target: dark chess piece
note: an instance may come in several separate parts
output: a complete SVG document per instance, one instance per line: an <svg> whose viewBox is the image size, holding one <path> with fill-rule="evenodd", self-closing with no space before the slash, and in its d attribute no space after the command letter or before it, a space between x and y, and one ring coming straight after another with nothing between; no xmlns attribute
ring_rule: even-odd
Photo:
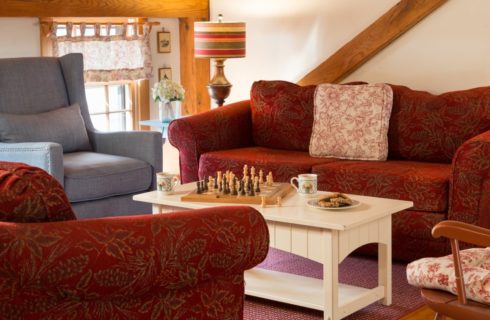
<svg viewBox="0 0 490 320"><path fill-rule="evenodd" d="M243 196L247 193L245 193L244 181L242 181L244 180L240 181L240 184L239 193L242 197Z"/></svg>
<svg viewBox="0 0 490 320"><path fill-rule="evenodd" d="M223 190L223 185L222 180L218 187L218 191L220 194Z"/></svg>
<svg viewBox="0 0 490 320"><path fill-rule="evenodd" d="M218 179L216 175L216 178L214 180L214 189L218 189Z"/></svg>
<svg viewBox="0 0 490 320"><path fill-rule="evenodd" d="M231 195L235 196L238 195L237 189L236 186L236 179L234 179L234 182L232 186Z"/></svg>
<svg viewBox="0 0 490 320"><path fill-rule="evenodd" d="M200 181L197 181L196 184L197 188L196 192L197 194L201 194L202 192Z"/></svg>
<svg viewBox="0 0 490 320"><path fill-rule="evenodd" d="M255 191L256 193L260 193L261 192L260 187L258 182L257 181Z"/></svg>
<svg viewBox="0 0 490 320"><path fill-rule="evenodd" d="M207 192L208 190L208 183L209 181L207 177L205 177L203 183L203 190Z"/></svg>

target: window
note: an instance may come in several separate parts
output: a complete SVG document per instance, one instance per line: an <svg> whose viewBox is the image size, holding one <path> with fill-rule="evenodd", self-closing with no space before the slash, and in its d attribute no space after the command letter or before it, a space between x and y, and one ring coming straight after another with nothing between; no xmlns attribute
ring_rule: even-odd
<svg viewBox="0 0 490 320"><path fill-rule="evenodd" d="M96 83L86 85L86 94L89 111L94 127L99 130L104 131L122 131L133 130L133 99L132 91L133 85L132 81L120 82Z"/></svg>
<svg viewBox="0 0 490 320"><path fill-rule="evenodd" d="M151 76L151 58L148 37L152 23L146 23L144 19L122 18L45 18L41 22L47 26L40 31L44 32L43 41L43 55L61 56L73 52L81 52L84 56L84 74L86 85L86 94L89 110L94 127L102 131L121 131L139 129L138 120L146 118L149 111L149 95L148 80Z"/></svg>

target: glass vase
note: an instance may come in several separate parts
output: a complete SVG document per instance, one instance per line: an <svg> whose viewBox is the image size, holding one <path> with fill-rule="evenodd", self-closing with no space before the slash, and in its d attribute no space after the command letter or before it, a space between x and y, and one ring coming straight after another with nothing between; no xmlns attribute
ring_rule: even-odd
<svg viewBox="0 0 490 320"><path fill-rule="evenodd" d="M167 101L163 102L159 102L159 117L160 121L164 123L168 123L175 119L180 118L181 116L181 101Z"/></svg>

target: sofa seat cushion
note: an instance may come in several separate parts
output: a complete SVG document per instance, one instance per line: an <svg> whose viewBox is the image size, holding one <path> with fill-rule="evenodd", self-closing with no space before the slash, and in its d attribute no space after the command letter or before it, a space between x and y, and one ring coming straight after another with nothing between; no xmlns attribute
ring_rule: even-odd
<svg viewBox="0 0 490 320"><path fill-rule="evenodd" d="M125 157L106 154L89 152L64 153L64 170L65 178L64 182L65 190L71 202L76 202L100 199L117 195L121 195L144 191L150 187L152 179L152 169L149 163L139 160Z"/></svg>
<svg viewBox="0 0 490 320"><path fill-rule="evenodd" d="M313 167L312 172L318 174L318 186L319 190L336 191L357 194L414 201L413 210L432 212L446 212L448 207L448 198L449 180L451 168L451 164L426 163L422 162L389 160L384 162L358 161L349 161L343 160Z"/></svg>
<svg viewBox="0 0 490 320"><path fill-rule="evenodd" d="M292 177L302 173L309 173L314 165L336 161L336 159L328 159L316 158L309 156L308 152L273 149L261 147L250 147L243 148L209 152L202 155L200 159L199 170L199 176L201 179L207 176L215 176L218 170L224 171L229 170L241 176L243 171L243 167L246 163L249 167L254 166L257 170L263 170L266 175L270 170L273 174L274 181L283 182L289 182Z"/></svg>
<svg viewBox="0 0 490 320"><path fill-rule="evenodd" d="M414 261L407 265L407 279L410 285L424 288L444 290L457 295L456 280L453 256L448 254L447 256L434 258L432 257ZM467 298L479 302L486 304L490 304L490 293L489 289L490 277L490 248L474 248L460 251L461 264L463 271L464 287Z"/></svg>

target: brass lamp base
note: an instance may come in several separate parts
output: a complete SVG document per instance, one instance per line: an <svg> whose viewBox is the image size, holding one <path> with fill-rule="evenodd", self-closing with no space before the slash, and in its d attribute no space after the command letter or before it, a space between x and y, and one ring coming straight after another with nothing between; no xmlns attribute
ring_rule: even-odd
<svg viewBox="0 0 490 320"><path fill-rule="evenodd" d="M220 108L223 105L225 100L229 95L231 91L232 84L227 80L224 74L224 61L227 59L223 59L215 59L215 72L213 77L208 85L208 91L210 96Z"/></svg>

